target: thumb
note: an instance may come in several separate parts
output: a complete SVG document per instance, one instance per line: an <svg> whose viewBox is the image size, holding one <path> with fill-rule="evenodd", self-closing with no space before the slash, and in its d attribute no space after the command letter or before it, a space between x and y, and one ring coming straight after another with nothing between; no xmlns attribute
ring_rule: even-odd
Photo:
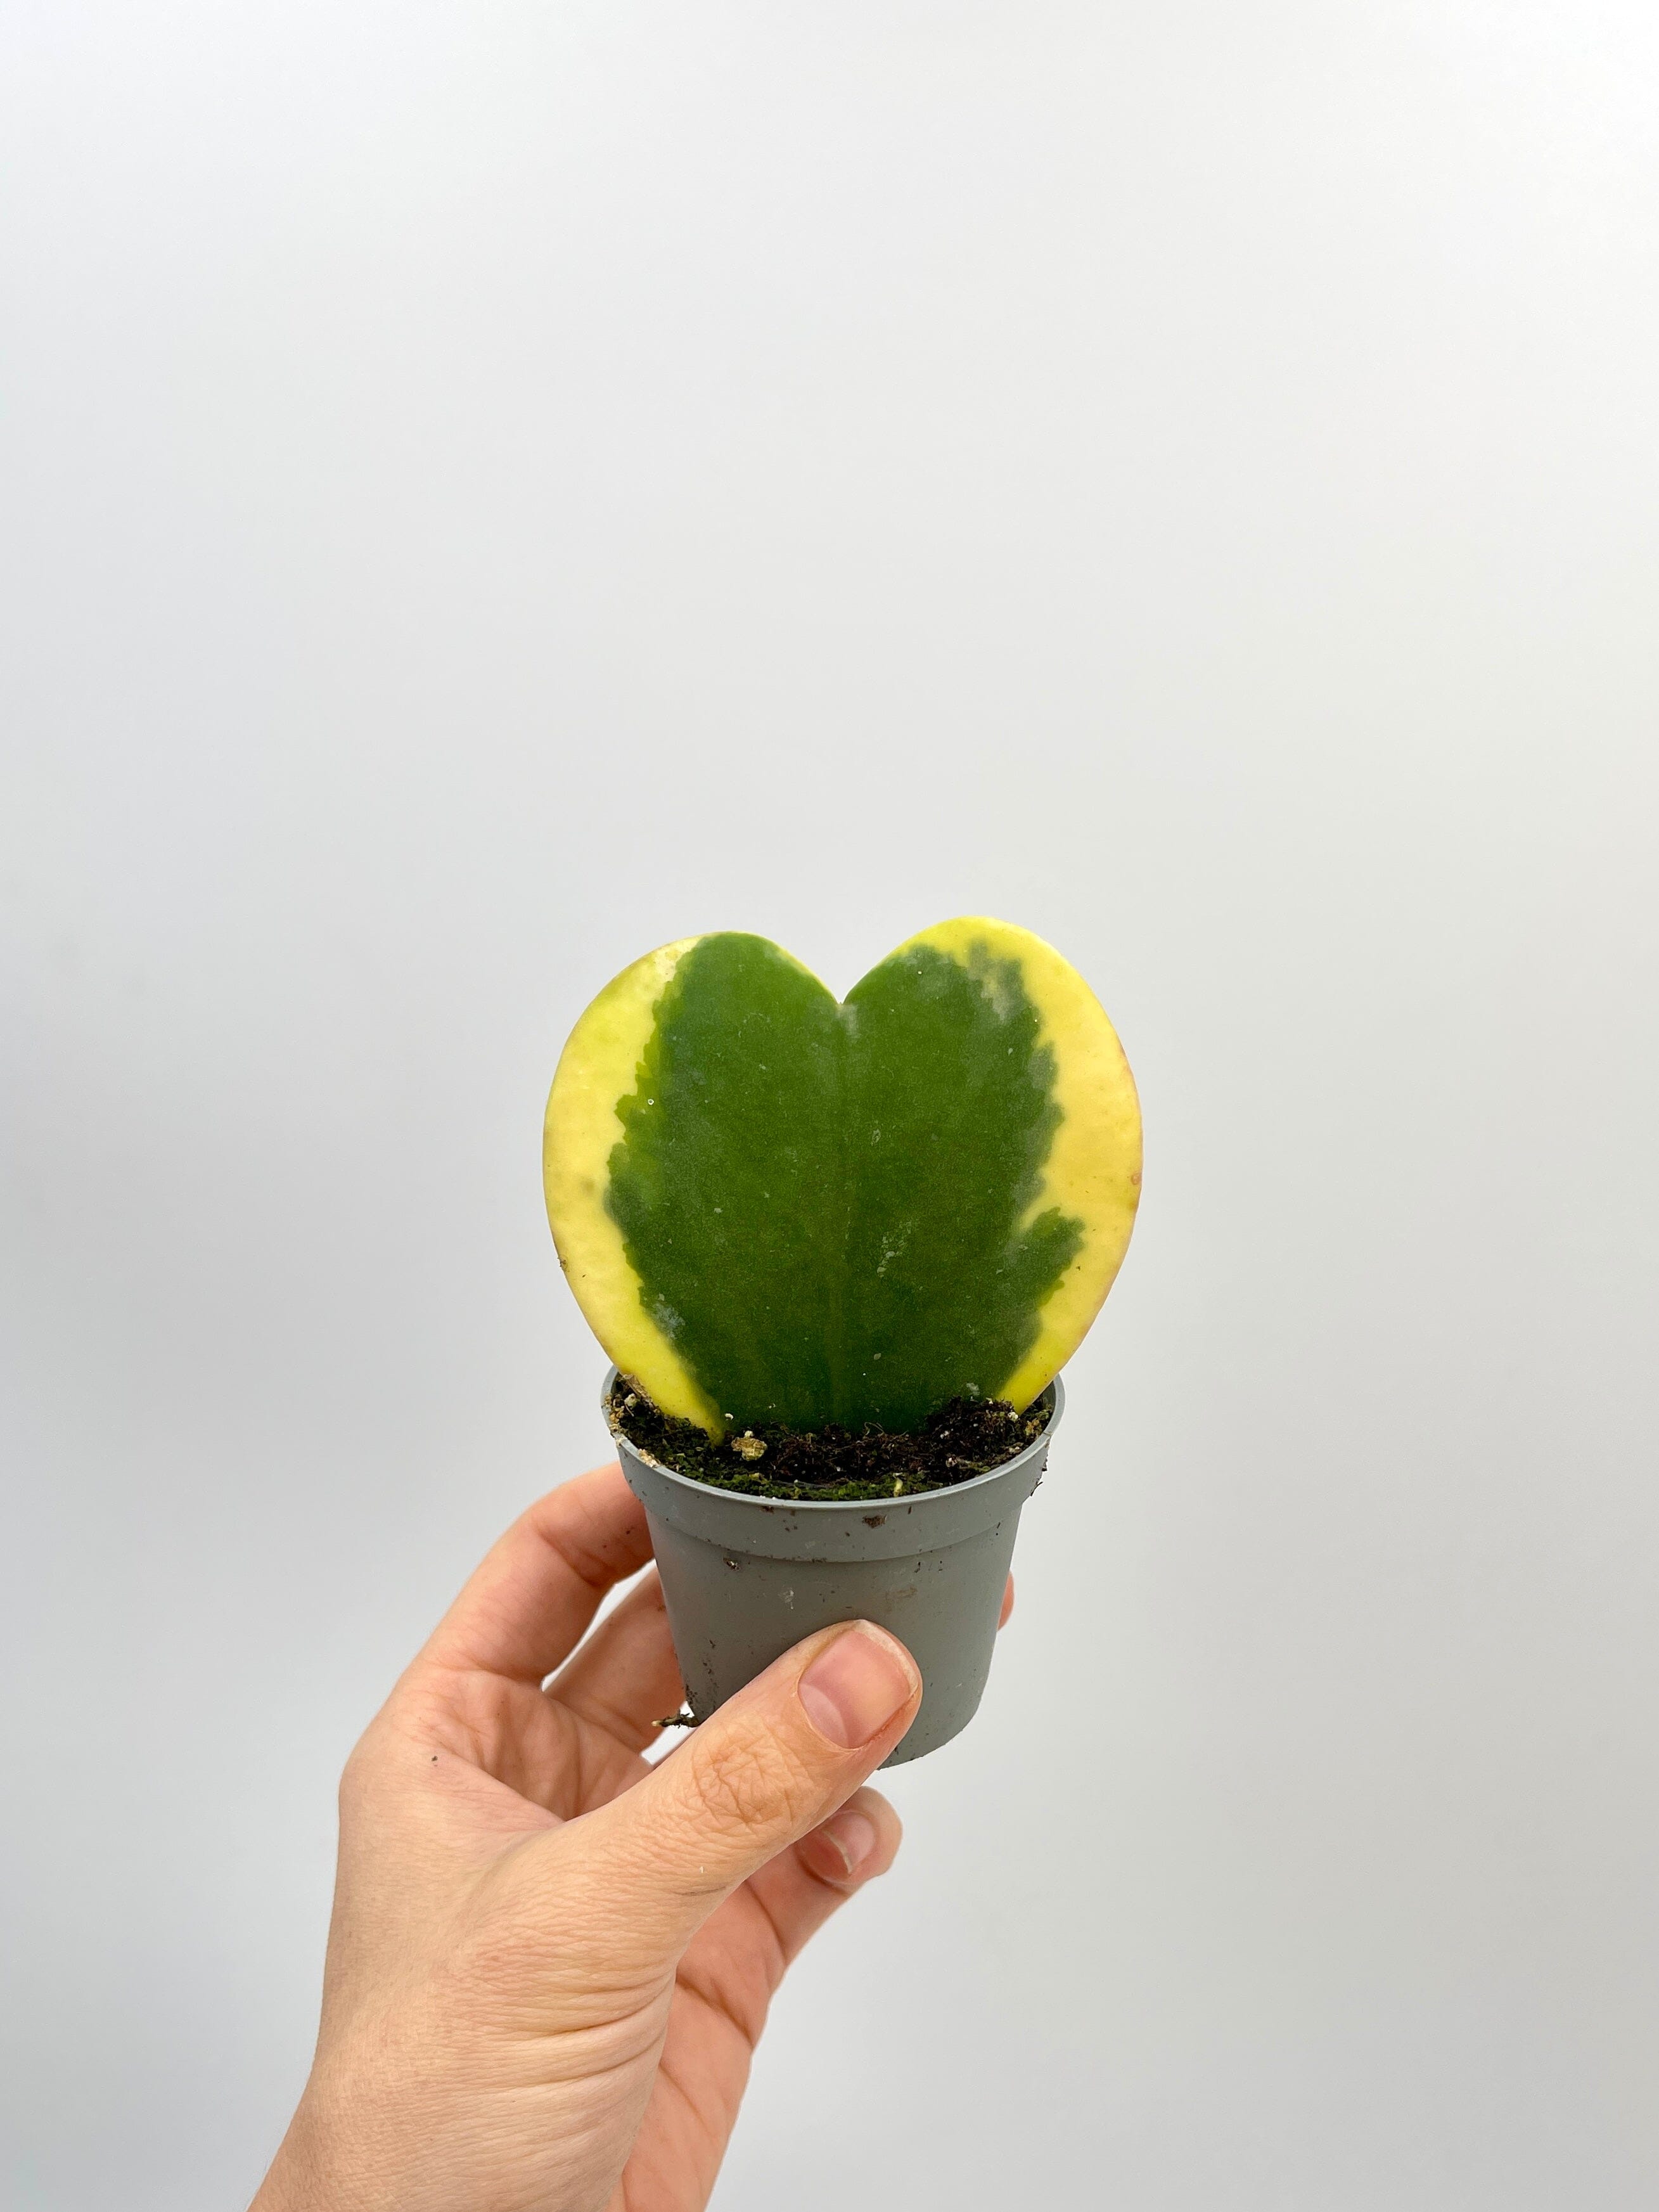
<svg viewBox="0 0 1659 2212"><path fill-rule="evenodd" d="M657 1952L676 1954L725 1896L837 1808L893 1748L915 1717L922 1692L919 1670L901 1643L866 1621L827 1628L799 1644L693 1731L686 1742L640 1783L585 1821L607 1862L607 1893L636 1939Z"/></svg>

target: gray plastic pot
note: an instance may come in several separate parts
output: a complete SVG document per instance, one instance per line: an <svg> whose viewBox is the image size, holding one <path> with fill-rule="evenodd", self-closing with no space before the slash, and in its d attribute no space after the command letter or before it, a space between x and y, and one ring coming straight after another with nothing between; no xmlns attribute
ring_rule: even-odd
<svg viewBox="0 0 1659 2212"><path fill-rule="evenodd" d="M862 1617L891 1631L909 1650L922 1674L925 1694L916 1719L885 1765L905 1763L940 1747L965 1727L977 1708L988 1676L1021 1509L1038 1484L1065 1400L1056 1379L1047 1425L1034 1442L1002 1466L955 1486L892 1500L800 1504L743 1495L697 1482L639 1453L623 1435L615 1437L625 1479L645 1507L690 1711L702 1721L803 1637L827 1626ZM609 1407L613 1369L601 1403Z"/></svg>

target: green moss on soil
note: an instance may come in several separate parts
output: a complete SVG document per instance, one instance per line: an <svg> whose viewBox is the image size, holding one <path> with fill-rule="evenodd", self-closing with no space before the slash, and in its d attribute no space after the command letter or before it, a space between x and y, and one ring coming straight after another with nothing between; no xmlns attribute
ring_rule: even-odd
<svg viewBox="0 0 1659 2212"><path fill-rule="evenodd" d="M619 1377L607 1405L608 1423L643 1456L698 1482L745 1495L792 1502L886 1502L956 1486L1006 1462L1039 1437L1053 1410L1053 1392L1046 1391L1022 1414L1005 1401L957 1399L930 1416L916 1433L897 1434L867 1426L857 1434L833 1425L808 1432L764 1425L717 1442L694 1423L664 1414L638 1387Z"/></svg>

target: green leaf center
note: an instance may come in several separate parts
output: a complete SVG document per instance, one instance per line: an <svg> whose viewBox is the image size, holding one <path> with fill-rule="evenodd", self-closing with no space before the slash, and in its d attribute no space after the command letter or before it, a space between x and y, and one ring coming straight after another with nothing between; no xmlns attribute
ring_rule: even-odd
<svg viewBox="0 0 1659 2212"><path fill-rule="evenodd" d="M727 1423L912 1429L955 1396L994 1396L1036 1338L1040 1310L1079 1251L1085 1225L1053 1207L1031 1214L1060 1111L1054 1100L1054 1066L1016 963L979 950L964 963L922 945L882 962L839 1005L825 987L763 938L724 933L702 938L681 962L662 996L633 1091L617 1109L625 1135L611 1153L608 1199L647 1310Z"/></svg>

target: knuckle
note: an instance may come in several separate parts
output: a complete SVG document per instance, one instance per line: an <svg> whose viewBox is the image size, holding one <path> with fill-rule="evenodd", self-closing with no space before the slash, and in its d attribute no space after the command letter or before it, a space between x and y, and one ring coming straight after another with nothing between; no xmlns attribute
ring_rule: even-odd
<svg viewBox="0 0 1659 2212"><path fill-rule="evenodd" d="M398 1771L398 1739L384 1712L376 1717L350 1751L341 1771L337 1800L342 1818L353 1814L370 1814L385 1805L396 1789Z"/></svg>
<svg viewBox="0 0 1659 2212"><path fill-rule="evenodd" d="M769 1730L744 1729L713 1731L705 1741L700 1730L690 1744L690 1773L701 1811L720 1827L745 1829L798 1825L810 1818L820 1794L815 1778Z"/></svg>
<svg viewBox="0 0 1659 2212"><path fill-rule="evenodd" d="M374 1748L371 1737L366 1735L352 1749L343 1767L338 1785L338 1804L343 1813L350 1811L361 1805L370 1794L374 1759Z"/></svg>

